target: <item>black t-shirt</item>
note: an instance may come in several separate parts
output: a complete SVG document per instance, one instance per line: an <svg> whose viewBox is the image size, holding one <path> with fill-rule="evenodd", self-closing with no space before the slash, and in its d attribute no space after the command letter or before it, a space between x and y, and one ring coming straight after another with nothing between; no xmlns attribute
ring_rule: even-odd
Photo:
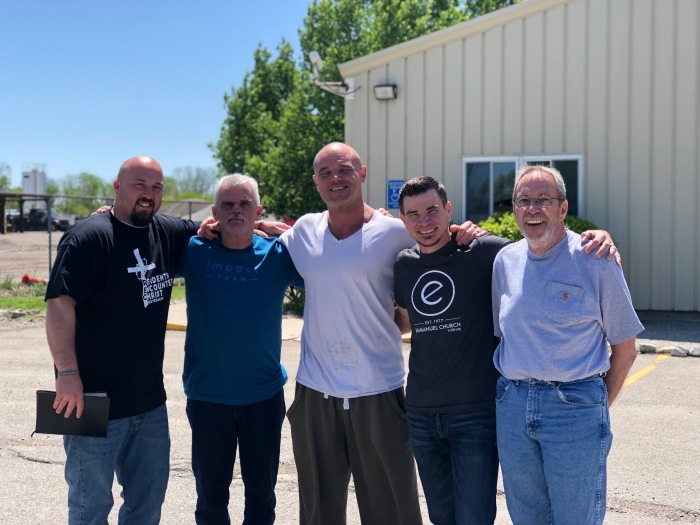
<svg viewBox="0 0 700 525"><path fill-rule="evenodd" d="M164 341L172 283L178 261L190 237L196 233L197 223L158 214L147 228L138 228L122 223L110 213L104 213L80 221L65 233L59 244L56 259L47 288L46 299L67 295L76 301L76 326L75 345L80 375L85 392L106 391L110 398L110 420L141 414L160 406L166 399L163 378Z"/></svg>
<svg viewBox="0 0 700 525"><path fill-rule="evenodd" d="M492 311L491 282L493 263L498 251L509 242L499 237L489 235L475 240L467 247L459 247L453 239L434 254L421 254L418 246L402 251L397 257L394 274L396 304L408 310L412 331L411 348L406 393L406 410L421 413L459 413L492 409L495 405L495 390L498 374L493 364L493 354L498 342L494 335Z"/></svg>

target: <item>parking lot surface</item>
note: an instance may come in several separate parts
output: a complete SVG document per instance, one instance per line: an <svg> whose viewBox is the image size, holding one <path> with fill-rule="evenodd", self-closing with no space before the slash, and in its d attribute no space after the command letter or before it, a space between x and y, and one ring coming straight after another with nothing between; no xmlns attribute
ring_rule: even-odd
<svg viewBox="0 0 700 525"><path fill-rule="evenodd" d="M612 409L614 440L609 462L608 513L605 523L615 525L700 524L700 416L699 403L700 358L639 355L632 372L646 371L644 375L627 386ZM4 377L0 384L0 471L4 474L0 491L0 524L36 524L49 525L66 523L66 487L63 478L64 455L61 436L37 435L32 436L36 389L53 389L53 373L42 322L15 329L4 328L0 334L0 368ZM184 340L184 331L169 331L166 340L166 358L164 368L172 442L170 482L163 510L162 523L168 525L192 524L195 499L194 479L190 469L190 435L181 380ZM298 504L296 474L289 427L286 421L283 428L281 465L277 487L277 524L288 525L298 523ZM672 335L663 329L669 320L648 320L650 340L691 345L700 343L700 322L675 320L679 325ZM285 388L287 407L291 403L300 348L297 334L292 330L283 345L283 361L291 379ZM242 522L243 487L237 467L232 487L230 509L233 524ZM501 485L498 497L497 525L510 525ZM360 524L354 496L350 493L348 524ZM119 502L119 488L115 481L114 496L116 504L110 522L116 524L116 512ZM425 524L429 523L424 499L421 503Z"/></svg>

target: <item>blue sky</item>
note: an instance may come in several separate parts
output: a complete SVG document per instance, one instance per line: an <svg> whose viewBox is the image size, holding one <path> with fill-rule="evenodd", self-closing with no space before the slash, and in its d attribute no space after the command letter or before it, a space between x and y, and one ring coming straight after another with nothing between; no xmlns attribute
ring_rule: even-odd
<svg viewBox="0 0 700 525"><path fill-rule="evenodd" d="M46 164L48 178L58 179L87 170L111 182L122 162L132 156L146 154L160 161L166 174L181 166L213 167L216 163L206 143L216 141L225 115L222 95L241 84L245 73L253 68L253 52L260 43L273 51L283 37L290 41L299 56L298 33L311 0L65 0L9 0L0 6L0 161L11 165L13 186L21 185L21 172L24 164Z"/></svg>

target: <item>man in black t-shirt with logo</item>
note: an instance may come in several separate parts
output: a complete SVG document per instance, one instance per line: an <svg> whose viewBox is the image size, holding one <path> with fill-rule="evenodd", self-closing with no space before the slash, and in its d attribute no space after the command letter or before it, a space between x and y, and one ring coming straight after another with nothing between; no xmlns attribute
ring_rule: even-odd
<svg viewBox="0 0 700 525"><path fill-rule="evenodd" d="M110 399L108 434L105 438L65 436L66 463L65 476L69 486L68 499L69 523L106 523L112 506L112 484L115 472L121 485L124 502L119 513L119 523L158 524L168 480L170 444L163 378L164 339L172 284L176 266L188 239L197 232L197 223L156 214L162 202L163 172L159 164L150 157L137 157L128 160L122 165L114 185L116 196L111 210L80 221L66 232L61 240L46 294L47 305L46 324L48 342L57 372L55 410L68 417L75 411L79 418L83 412L83 392L106 392Z"/></svg>
<svg viewBox="0 0 700 525"><path fill-rule="evenodd" d="M396 304L407 309L412 331L409 371L406 389L406 405L411 441L432 522L442 524L491 524L495 521L498 460L496 443L495 388L498 374L491 360L498 341L494 336L491 303L491 278L493 262L497 253L508 241L492 235L477 238L468 246L458 246L450 234L451 205L442 184L430 177L420 177L407 182L400 191L399 202L402 220L418 245L398 254L394 271Z"/></svg>

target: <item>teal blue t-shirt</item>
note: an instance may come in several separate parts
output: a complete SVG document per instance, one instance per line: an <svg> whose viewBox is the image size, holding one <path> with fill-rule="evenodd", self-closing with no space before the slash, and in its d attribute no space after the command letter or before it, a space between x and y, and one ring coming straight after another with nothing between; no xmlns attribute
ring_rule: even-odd
<svg viewBox="0 0 700 525"><path fill-rule="evenodd" d="M287 374L281 363L281 327L284 295L288 285L303 286L303 281L296 270L287 250L277 239L265 238L254 235L252 244L247 249L237 250L224 247L218 239L211 241L194 236L190 240L181 261L180 274L185 278L188 320L186 337L183 379L185 393L188 399L234 405L245 405L271 398L287 382Z"/></svg>

